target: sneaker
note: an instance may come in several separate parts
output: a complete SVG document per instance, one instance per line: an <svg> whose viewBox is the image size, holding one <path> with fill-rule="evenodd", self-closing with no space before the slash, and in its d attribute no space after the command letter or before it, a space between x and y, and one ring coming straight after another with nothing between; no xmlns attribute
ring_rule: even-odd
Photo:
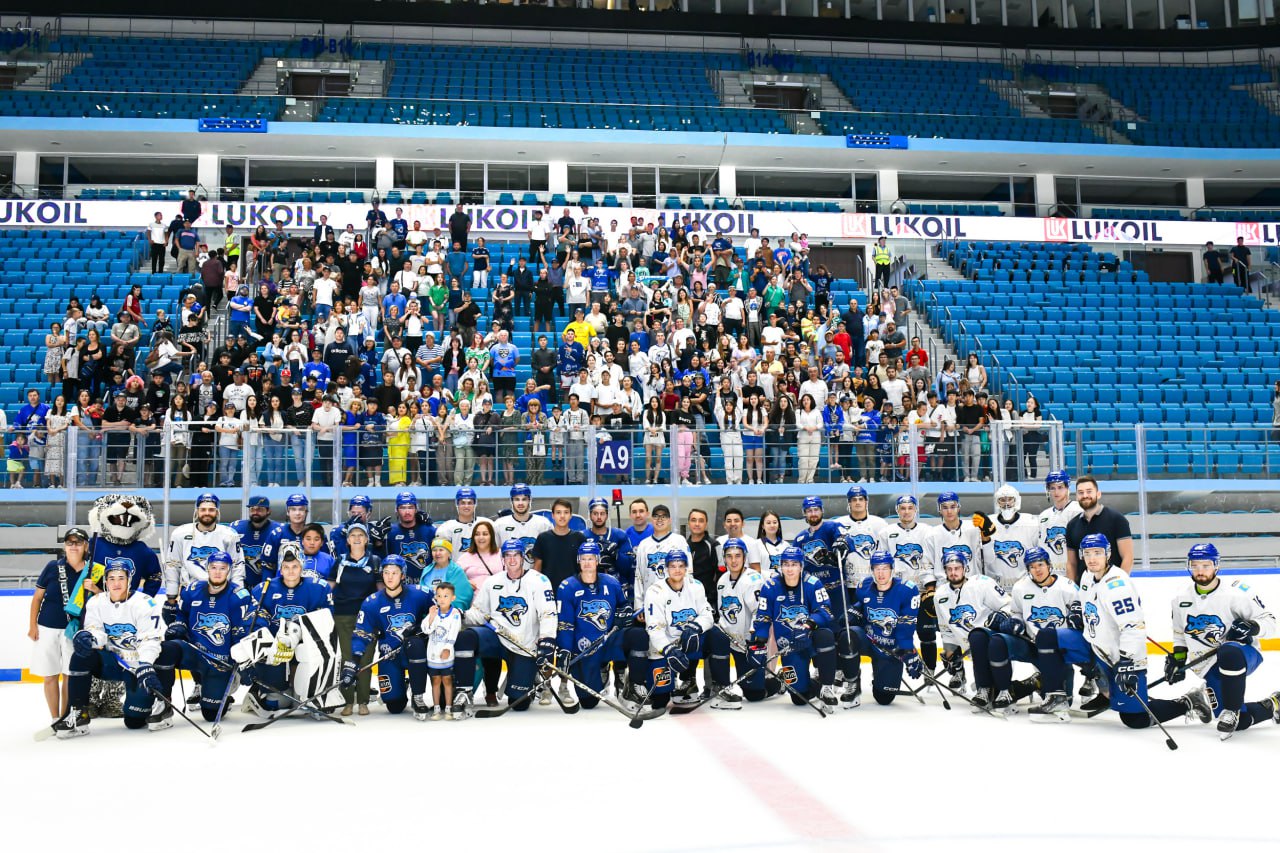
<svg viewBox="0 0 1280 853"><path fill-rule="evenodd" d="M90 718L86 709L73 707L65 717L54 723L53 728L56 737L60 739L69 739L89 734Z"/></svg>
<svg viewBox="0 0 1280 853"><path fill-rule="evenodd" d="M431 715L430 719L433 721L440 721L444 719L444 714L440 707L437 706Z"/></svg>
<svg viewBox="0 0 1280 853"><path fill-rule="evenodd" d="M456 721L457 718L451 709L444 712L444 719L447 721Z"/></svg>
<svg viewBox="0 0 1280 853"><path fill-rule="evenodd" d="M1044 702L1029 709L1029 718L1036 722L1054 722L1065 723L1070 721L1070 699L1064 692L1052 692L1047 694Z"/></svg>
<svg viewBox="0 0 1280 853"><path fill-rule="evenodd" d="M1232 737L1238 725L1239 719L1238 712L1231 710L1224 710L1219 717L1216 728L1219 734L1220 740L1225 741Z"/></svg>
<svg viewBox="0 0 1280 853"><path fill-rule="evenodd" d="M861 693L860 684L860 678L852 681L847 681L843 684L843 688L840 697L840 702L843 709L850 710L859 706Z"/></svg>
<svg viewBox="0 0 1280 853"><path fill-rule="evenodd" d="M412 711L414 718L418 721L426 721L429 717L431 709L425 702L422 694L412 696L411 701Z"/></svg>
<svg viewBox="0 0 1280 853"><path fill-rule="evenodd" d="M736 687L728 687L716 691L710 703L712 708L722 710L740 710L743 706L743 697L738 691Z"/></svg>
<svg viewBox="0 0 1280 853"><path fill-rule="evenodd" d="M685 478L680 481L681 486L689 487L693 485L689 479Z"/></svg>
<svg viewBox="0 0 1280 853"><path fill-rule="evenodd" d="M1017 710L1013 696L1009 690L1000 690L992 702L992 709L1006 715L1016 714Z"/></svg>
<svg viewBox="0 0 1280 853"><path fill-rule="evenodd" d="M558 692L560 703L571 708L579 702L575 692L571 687L570 681L562 680Z"/></svg>
<svg viewBox="0 0 1280 853"><path fill-rule="evenodd" d="M451 708L451 712L456 719L463 720L470 718L473 714L472 698L470 690L458 690L454 695Z"/></svg>
<svg viewBox="0 0 1280 853"><path fill-rule="evenodd" d="M154 703L151 713L146 719L147 726L150 731L160 731L172 727L173 723L172 718L174 714L173 708L168 704L158 699Z"/></svg>
<svg viewBox="0 0 1280 853"><path fill-rule="evenodd" d="M359 704L358 707L357 712L359 716L367 716L370 714L370 710L368 704Z"/></svg>
<svg viewBox="0 0 1280 853"><path fill-rule="evenodd" d="M538 704L541 706L550 706L553 701L549 692L550 688L546 682L545 682L537 688L538 696Z"/></svg>
<svg viewBox="0 0 1280 853"><path fill-rule="evenodd" d="M1206 690L1202 687L1185 694L1181 699L1187 706L1186 717L1188 721L1197 721L1204 725L1211 722L1213 718L1213 711Z"/></svg>
<svg viewBox="0 0 1280 853"><path fill-rule="evenodd" d="M344 717L348 717L352 715L354 710L354 704L348 703L344 704L340 712L340 716Z"/></svg>
<svg viewBox="0 0 1280 853"><path fill-rule="evenodd" d="M186 698L186 710L190 713L194 713L200 710L202 695L201 684L195 684L192 691Z"/></svg>
<svg viewBox="0 0 1280 853"><path fill-rule="evenodd" d="M824 705L830 710L834 710L837 706L839 699L839 695L834 684L822 686L820 692L820 698Z"/></svg>

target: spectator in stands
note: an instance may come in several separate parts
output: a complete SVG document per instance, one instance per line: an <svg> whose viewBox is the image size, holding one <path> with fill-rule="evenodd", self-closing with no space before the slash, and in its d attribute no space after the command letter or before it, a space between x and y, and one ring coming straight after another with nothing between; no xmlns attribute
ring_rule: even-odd
<svg viewBox="0 0 1280 853"><path fill-rule="evenodd" d="M784 393L778 393L770 413L767 436L768 468L772 483L783 483L789 476L790 461L789 456L790 448L796 445L796 413L791 396Z"/></svg>
<svg viewBox="0 0 1280 853"><path fill-rule="evenodd" d="M177 260L178 264L177 269L179 273L196 273L198 270L196 258L196 253L199 243L199 237L197 233L191 226L190 220L184 218L183 227L177 233L175 237L175 243L178 249Z"/></svg>
<svg viewBox="0 0 1280 853"><path fill-rule="evenodd" d="M188 190L187 198L182 201L181 206L181 213L185 221L192 224L198 221L202 214L202 207L201 202L197 199L195 189Z"/></svg>
<svg viewBox="0 0 1280 853"><path fill-rule="evenodd" d="M131 357L134 349L141 339L140 330L129 313L122 311L117 316L117 322L111 327L111 338L114 345L121 345L126 351Z"/></svg>
<svg viewBox="0 0 1280 853"><path fill-rule="evenodd" d="M231 402L225 402L222 414L214 423L214 431L217 435L217 460L218 486L231 487L236 485L236 478L240 468L240 448L245 424L238 415L236 405Z"/></svg>
<svg viewBox="0 0 1280 853"><path fill-rule="evenodd" d="M127 405L127 401L124 393L117 393L114 398L112 405L108 406L102 416L102 429L106 436L106 457L110 485L116 487L123 485L123 478L132 441L131 428L138 420L138 412Z"/></svg>
<svg viewBox="0 0 1280 853"><path fill-rule="evenodd" d="M1280 441L1280 381L1276 381L1273 386L1272 407L1273 405L1273 426L1272 441Z"/></svg>
<svg viewBox="0 0 1280 853"><path fill-rule="evenodd" d="M986 414L984 408L977 403L974 388L967 388L964 393L963 402L956 407L956 422L960 438L960 453L965 482L974 482L978 480L981 465L982 439L985 434Z"/></svg>
<svg viewBox="0 0 1280 853"><path fill-rule="evenodd" d="M976 394L987 390L988 376L986 369L981 363L977 352L971 352L968 357L964 377Z"/></svg>
<svg viewBox="0 0 1280 853"><path fill-rule="evenodd" d="M527 409L523 417L523 425L527 432L524 456L527 474L527 480L530 485L541 485L544 480L544 473L548 451L548 433L549 425L547 416L543 413L541 400L535 398L529 400Z"/></svg>
<svg viewBox="0 0 1280 853"><path fill-rule="evenodd" d="M51 324L49 333L45 335L45 353L43 361L43 371L47 383L51 385L61 382L64 376L64 356L67 350L67 340L61 324L55 321Z"/></svg>
<svg viewBox="0 0 1280 853"><path fill-rule="evenodd" d="M1251 264L1251 250L1245 245L1243 237L1238 237L1236 244L1229 252L1234 280L1237 286L1247 292L1249 287L1249 279Z"/></svg>
<svg viewBox="0 0 1280 853"><path fill-rule="evenodd" d="M468 245L469 232L472 222L471 216L464 211L463 205L458 203L448 221L448 225L450 233L450 242L464 250Z"/></svg>
<svg viewBox="0 0 1280 853"><path fill-rule="evenodd" d="M163 272L165 264L165 252L169 243L167 227L163 219L163 213L156 211L152 222L147 225L144 231L148 240L151 268L151 272L155 274Z"/></svg>
<svg viewBox="0 0 1280 853"><path fill-rule="evenodd" d="M1215 247L1214 242L1210 241L1205 244L1205 250L1202 256L1202 261L1206 279L1210 283L1222 284L1224 280L1223 256Z"/></svg>

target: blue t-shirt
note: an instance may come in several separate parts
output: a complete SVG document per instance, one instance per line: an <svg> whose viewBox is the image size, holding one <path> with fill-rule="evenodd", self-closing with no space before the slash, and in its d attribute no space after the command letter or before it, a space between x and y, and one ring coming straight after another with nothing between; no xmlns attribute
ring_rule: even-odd
<svg viewBox="0 0 1280 853"><path fill-rule="evenodd" d="M489 252L487 248L477 246L472 252L473 268L477 271L486 271L489 267Z"/></svg>
<svg viewBox="0 0 1280 853"><path fill-rule="evenodd" d="M253 300L246 295L235 295L229 302L229 306L231 311L230 318L232 322L249 323L253 306Z"/></svg>
<svg viewBox="0 0 1280 853"><path fill-rule="evenodd" d="M497 343L489 349L492 363L492 377L497 378L514 378L516 366L519 355L519 348L512 343Z"/></svg>

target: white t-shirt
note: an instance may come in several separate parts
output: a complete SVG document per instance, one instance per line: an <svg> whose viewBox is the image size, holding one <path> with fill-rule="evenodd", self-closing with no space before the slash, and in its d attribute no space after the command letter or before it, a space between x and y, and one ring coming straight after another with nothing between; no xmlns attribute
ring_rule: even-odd
<svg viewBox="0 0 1280 853"><path fill-rule="evenodd" d="M579 398L580 406L584 409L593 403L596 397L596 391L594 386L589 383L575 382L569 389L569 395L577 394Z"/></svg>
<svg viewBox="0 0 1280 853"><path fill-rule="evenodd" d="M234 417L228 417L224 415L215 422L216 427L224 429L233 429L237 432L229 433L222 432L218 433L218 440L219 446L233 448L239 447L239 431L242 430L245 424L241 419Z"/></svg>
<svg viewBox="0 0 1280 853"><path fill-rule="evenodd" d="M152 244L166 244L166 234L167 226L163 223L152 222L148 226L149 239Z"/></svg>
<svg viewBox="0 0 1280 853"><path fill-rule="evenodd" d="M547 232L546 217L530 220L529 235L530 240L543 241L547 240Z"/></svg>
<svg viewBox="0 0 1280 853"><path fill-rule="evenodd" d="M909 390L905 381L900 378L889 380L882 382L882 388L886 396L886 400L893 406L894 413L901 415L904 407L903 401Z"/></svg>
<svg viewBox="0 0 1280 853"><path fill-rule="evenodd" d="M345 419L342 412L337 407L332 407L326 412L323 406L315 410L312 421L312 426L331 427L336 427ZM338 433L336 429L317 433L316 440L333 442Z"/></svg>
<svg viewBox="0 0 1280 853"><path fill-rule="evenodd" d="M170 364L180 351L172 342L166 340L161 342L157 345L155 350L158 356L158 360L156 364L156 368L162 368Z"/></svg>
<svg viewBox="0 0 1280 853"><path fill-rule="evenodd" d="M332 308L333 304L333 297L337 286L334 280L326 276L326 277L316 279L313 285L313 292L316 305L324 305Z"/></svg>

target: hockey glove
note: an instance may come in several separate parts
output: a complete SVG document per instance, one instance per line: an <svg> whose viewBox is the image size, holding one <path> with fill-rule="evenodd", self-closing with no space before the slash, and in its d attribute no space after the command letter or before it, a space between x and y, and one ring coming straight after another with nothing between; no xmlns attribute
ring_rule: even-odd
<svg viewBox="0 0 1280 853"><path fill-rule="evenodd" d="M399 633L401 644L406 643L411 639L418 636L423 636L423 630L417 621L406 624Z"/></svg>
<svg viewBox="0 0 1280 853"><path fill-rule="evenodd" d="M536 652L536 660L537 666L541 669L545 669L554 660L557 650L554 640L550 638L541 638L538 642Z"/></svg>
<svg viewBox="0 0 1280 853"><path fill-rule="evenodd" d="M351 660L343 661L340 679L340 687L344 689L351 689L356 685L358 670L357 663Z"/></svg>
<svg viewBox="0 0 1280 853"><path fill-rule="evenodd" d="M554 666L559 669L567 671L571 658L571 652L567 649L557 648L552 660Z"/></svg>
<svg viewBox="0 0 1280 853"><path fill-rule="evenodd" d="M748 650L748 656L750 663L754 666L764 668L767 651L767 639L761 639L753 638L749 641Z"/></svg>
<svg viewBox="0 0 1280 853"><path fill-rule="evenodd" d="M73 639L73 646L75 653L87 656L93 652L97 647L97 642L92 632L85 630L81 630L76 633Z"/></svg>
<svg viewBox="0 0 1280 853"><path fill-rule="evenodd" d="M899 651L899 658L902 662L906 670L908 676L913 679L918 679L922 677L923 673L923 666L922 661L919 655L914 649Z"/></svg>
<svg viewBox="0 0 1280 853"><path fill-rule="evenodd" d="M180 621L175 621L167 627L165 634L165 640L170 641L185 641L189 640L190 633L187 625Z"/></svg>
<svg viewBox="0 0 1280 853"><path fill-rule="evenodd" d="M920 596L919 615L934 623L937 621L937 617L935 603L936 583L928 583L922 588Z"/></svg>
<svg viewBox="0 0 1280 853"><path fill-rule="evenodd" d="M689 658L681 648L679 642L673 642L666 647L663 651L663 655L666 659L670 669L679 674L682 674L688 671L690 664Z"/></svg>
<svg viewBox="0 0 1280 853"><path fill-rule="evenodd" d="M682 652L687 656L692 656L697 654L700 649L702 637L702 633L699 625L694 622L689 622L682 627L680 637L678 641Z"/></svg>
<svg viewBox="0 0 1280 853"><path fill-rule="evenodd" d="M996 531L995 525L989 516L982 512L975 512L972 518L972 523L979 530L983 544L987 544Z"/></svg>
<svg viewBox="0 0 1280 853"><path fill-rule="evenodd" d="M1245 644L1249 644L1253 638L1259 633L1260 627L1258 623L1250 620L1238 619L1231 624L1224 635L1224 642L1235 642Z"/></svg>
<svg viewBox="0 0 1280 853"><path fill-rule="evenodd" d="M1172 654L1167 655L1164 664L1164 677L1169 684L1176 684L1185 678L1186 672L1185 668L1188 654L1188 648L1179 646L1175 646Z"/></svg>
<svg viewBox="0 0 1280 853"><path fill-rule="evenodd" d="M944 669L947 674L954 676L962 676L964 671L963 666L963 655L959 651L949 655L944 653L941 657Z"/></svg>
<svg viewBox="0 0 1280 853"><path fill-rule="evenodd" d="M1066 627L1072 630L1079 631L1083 631L1083 620L1082 605L1078 602L1071 602L1068 607L1068 613L1066 619Z"/></svg>
<svg viewBox="0 0 1280 853"><path fill-rule="evenodd" d="M846 612L847 623L851 627L859 627L865 625L865 616L861 608L857 603L849 606Z"/></svg>
<svg viewBox="0 0 1280 853"><path fill-rule="evenodd" d="M1025 623L1019 618L1011 616L1000 611L996 611L989 616L986 623L986 628L991 631L1014 636L1021 636L1025 634Z"/></svg>
<svg viewBox="0 0 1280 853"><path fill-rule="evenodd" d="M138 685L150 694L159 692L161 689L161 684L159 678L154 669L150 664L141 664L134 671L134 677Z"/></svg>
<svg viewBox="0 0 1280 853"><path fill-rule="evenodd" d="M178 601L173 598L166 598L162 608L162 616L165 624L173 624L178 617Z"/></svg>
<svg viewBox="0 0 1280 853"><path fill-rule="evenodd" d="M1145 667L1130 658L1122 657L1116 666L1114 674L1115 683L1120 690L1127 695L1137 697L1139 692L1140 679L1145 673Z"/></svg>

